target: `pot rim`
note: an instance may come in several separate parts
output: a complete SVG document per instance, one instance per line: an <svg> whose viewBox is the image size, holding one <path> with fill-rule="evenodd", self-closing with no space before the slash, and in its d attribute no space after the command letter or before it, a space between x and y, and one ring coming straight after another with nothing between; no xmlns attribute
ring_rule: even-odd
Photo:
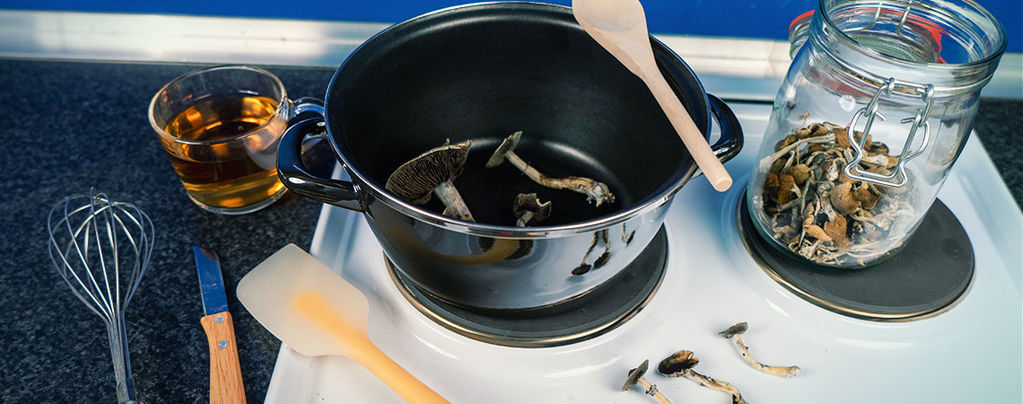
<svg viewBox="0 0 1023 404"><path fill-rule="evenodd" d="M641 200L630 207L610 214L586 221L553 226L519 227L470 222L448 217L403 200L372 181L345 157L331 130L332 126L328 107L324 116L329 141L336 156L340 160L359 191L369 193L374 198L407 216L438 227L474 236L493 237L509 239L530 239L560 237L597 231L629 220L657 209L671 200L675 194L693 177L697 170L696 162L690 162L689 167L674 177L672 182L660 187L661 191ZM385 28L364 42L348 56L331 78L325 96L325 106L331 105L332 91L348 63L359 51L379 37L397 28L419 22L420 20L469 8L509 7L544 8L557 12L571 11L570 6L530 1L489 1L452 6L432 11ZM698 95L705 106L706 128L701 128L705 133L711 129L713 120L709 101L706 91L696 74L681 57L655 37L650 36L657 57L657 48L673 58L666 60L660 57L656 60L667 62L688 73L700 91Z"/></svg>

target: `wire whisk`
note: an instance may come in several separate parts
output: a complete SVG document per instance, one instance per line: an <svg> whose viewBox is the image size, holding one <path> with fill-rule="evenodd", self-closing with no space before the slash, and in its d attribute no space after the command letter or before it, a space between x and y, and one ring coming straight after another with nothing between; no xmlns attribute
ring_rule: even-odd
<svg viewBox="0 0 1023 404"><path fill-rule="evenodd" d="M133 379L131 373L127 335L124 319L124 311L135 292L149 262L153 247L154 229L150 218L133 204L109 200L106 194L90 190L89 194L77 194L64 198L50 210L47 222L49 237L49 255L57 271L70 287L73 293L92 311L102 318L107 329L117 389L118 403L136 403Z"/></svg>

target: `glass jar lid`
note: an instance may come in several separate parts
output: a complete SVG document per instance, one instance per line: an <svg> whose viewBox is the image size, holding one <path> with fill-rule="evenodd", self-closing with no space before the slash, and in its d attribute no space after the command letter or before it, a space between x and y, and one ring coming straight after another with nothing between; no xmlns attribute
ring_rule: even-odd
<svg viewBox="0 0 1023 404"><path fill-rule="evenodd" d="M790 51L793 56L807 41L815 42L820 51L827 54L847 71L875 87L882 87L892 78L897 79L893 93L919 96L921 87L932 84L936 98L977 90L989 81L1006 46L1004 30L1000 23L984 8L970 0L888 0L874 1L852 0L820 0L817 10L808 12L796 18L790 25Z"/></svg>

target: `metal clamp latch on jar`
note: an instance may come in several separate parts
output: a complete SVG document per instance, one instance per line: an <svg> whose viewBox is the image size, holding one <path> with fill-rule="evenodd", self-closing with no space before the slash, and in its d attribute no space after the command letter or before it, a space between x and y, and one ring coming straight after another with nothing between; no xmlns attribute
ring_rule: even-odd
<svg viewBox="0 0 1023 404"><path fill-rule="evenodd" d="M852 149L853 157L844 170L846 176L852 179L883 186L897 188L904 186L908 178L905 172L905 163L922 154L929 144L930 136L930 126L927 121L933 103L934 87L930 84L924 85L902 82L898 82L898 86L909 88L920 94L925 106L917 111L915 116L902 119L901 123L912 123L910 130L897 162L889 174L881 174L867 171L860 168L859 164L866 154L864 150L875 116L885 120L885 116L879 112L879 101L881 97L891 95L896 86L896 79L888 78L871 99L867 106L856 111L849 124L847 134ZM856 139L855 130L858 120L865 116L866 122L860 138ZM923 129L923 139L919 147L911 151L917 132L922 127Z"/></svg>

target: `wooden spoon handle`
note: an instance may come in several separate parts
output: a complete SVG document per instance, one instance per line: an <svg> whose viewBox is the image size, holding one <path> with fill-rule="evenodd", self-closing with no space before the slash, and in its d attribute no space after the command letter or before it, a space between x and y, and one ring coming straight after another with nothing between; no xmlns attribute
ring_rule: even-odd
<svg viewBox="0 0 1023 404"><path fill-rule="evenodd" d="M207 336L210 353L210 404L227 404L246 403L245 393L243 383L231 314L227 311L202 317L200 322Z"/></svg>
<svg viewBox="0 0 1023 404"><path fill-rule="evenodd" d="M695 124L684 106L665 80L659 70L655 67L639 76L644 80L700 169L716 191L723 192L730 188L732 179ZM651 57L651 66L656 66Z"/></svg>

